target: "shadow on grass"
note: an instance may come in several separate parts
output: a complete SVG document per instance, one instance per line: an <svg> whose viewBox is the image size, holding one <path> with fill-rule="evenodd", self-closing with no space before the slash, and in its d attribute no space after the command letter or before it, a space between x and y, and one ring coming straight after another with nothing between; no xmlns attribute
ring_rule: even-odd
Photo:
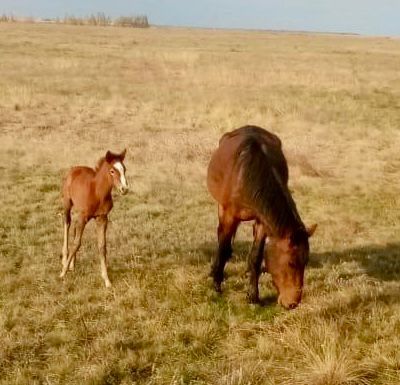
<svg viewBox="0 0 400 385"><path fill-rule="evenodd" d="M311 253L308 267L319 268L326 264L336 265L345 262L357 262L366 274L374 278L385 281L400 281L400 243L389 243L383 246L375 245L369 245L338 251L333 250L329 252L319 253ZM247 241L236 241L232 250L234 255L232 261L246 261L248 255L251 249L251 242ZM198 250L203 257L202 260L205 264L210 262L216 253L217 243L209 242L200 245Z"/></svg>
<svg viewBox="0 0 400 385"><path fill-rule="evenodd" d="M314 268L320 268L324 265L337 265L344 262L356 262L365 272L369 276L382 281L400 281L400 243L389 243L383 246L377 245L368 245L360 247L352 248L341 251L333 251L321 253L311 253L309 267ZM251 249L251 242L247 241L235 241L232 261L237 262L245 262ZM210 263L216 252L217 243L207 242L200 245L198 250L199 254L203 256L200 261L206 264Z"/></svg>
<svg viewBox="0 0 400 385"><path fill-rule="evenodd" d="M338 251L334 250L322 253L311 253L308 268L319 269L323 267L339 265L346 262L348 263L355 262L365 274L381 281L400 281L400 243L390 243L382 246L374 245L369 245ZM247 257L251 249L252 241L236 241L233 248L233 258L227 265L223 290L241 291L246 292L248 279L245 275ZM177 254L181 256L179 264L191 266L196 266L204 271L204 278L209 274L211 262L215 255L218 243L214 241L209 241L199 244L193 244L190 249L184 244ZM127 269L127 264L114 262L110 270L112 276L124 277L129 281L132 269ZM157 258L157 265L152 268L163 271L165 267L178 261L166 258ZM260 303L261 307L267 307L276 303L277 294L270 294L266 297L262 296ZM144 257L140 264L134 268L135 274L144 275L148 272L148 266ZM361 271L357 269L353 275L350 271L347 278L351 279L354 274L359 275ZM203 281L211 286L211 279ZM230 264L239 264L241 265L230 268Z"/></svg>
<svg viewBox="0 0 400 385"><path fill-rule="evenodd" d="M336 265L345 262L357 262L367 275L382 281L400 281L400 243L389 243L383 246L373 245L369 245L361 247L348 249L337 252L336 251L321 253L312 253L309 266L316 268L321 267L326 264Z"/></svg>
<svg viewBox="0 0 400 385"><path fill-rule="evenodd" d="M227 264L224 273L224 279L225 285L227 285L230 275L227 271L229 268L229 263L232 262L246 262L252 246L252 242L248 241L235 241L233 247L233 254L232 258ZM205 242L198 247L197 253L202 256L200 262L206 266L208 272L210 268L212 259L213 259L217 251L217 242ZM265 296L261 296L260 300L258 304L262 307L269 307L272 305L276 305L277 299L277 294L272 294ZM245 286L239 290L246 290L247 286L248 276L245 280L246 282ZM245 267L244 270L239 272L239 275L246 275ZM198 264L199 260L197 257L196 261ZM193 261L189 261L190 264ZM223 292L221 295L223 296Z"/></svg>

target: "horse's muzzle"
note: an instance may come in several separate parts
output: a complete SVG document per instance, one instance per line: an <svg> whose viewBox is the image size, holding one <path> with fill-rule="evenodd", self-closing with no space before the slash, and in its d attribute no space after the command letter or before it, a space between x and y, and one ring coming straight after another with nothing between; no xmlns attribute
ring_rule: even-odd
<svg viewBox="0 0 400 385"><path fill-rule="evenodd" d="M288 310L292 310L296 308L297 307L299 303L297 302L285 302L278 298L278 304L282 306L283 307Z"/></svg>
<svg viewBox="0 0 400 385"><path fill-rule="evenodd" d="M288 310L292 310L294 309L300 304L302 295L302 291L300 289L296 294L295 296L285 297L281 295L278 296L278 304Z"/></svg>

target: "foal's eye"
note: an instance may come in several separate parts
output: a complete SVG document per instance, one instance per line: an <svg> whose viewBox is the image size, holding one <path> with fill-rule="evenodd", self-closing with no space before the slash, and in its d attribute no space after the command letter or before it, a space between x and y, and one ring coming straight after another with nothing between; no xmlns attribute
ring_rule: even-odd
<svg viewBox="0 0 400 385"><path fill-rule="evenodd" d="M113 175L115 173L114 169L110 169L110 173Z"/></svg>

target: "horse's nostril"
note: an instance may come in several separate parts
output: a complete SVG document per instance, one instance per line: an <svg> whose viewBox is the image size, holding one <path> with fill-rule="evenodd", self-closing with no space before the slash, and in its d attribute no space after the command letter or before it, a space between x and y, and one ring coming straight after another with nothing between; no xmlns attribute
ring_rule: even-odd
<svg viewBox="0 0 400 385"><path fill-rule="evenodd" d="M289 304L288 308L291 310L296 308L297 306L297 304L296 303L293 303Z"/></svg>

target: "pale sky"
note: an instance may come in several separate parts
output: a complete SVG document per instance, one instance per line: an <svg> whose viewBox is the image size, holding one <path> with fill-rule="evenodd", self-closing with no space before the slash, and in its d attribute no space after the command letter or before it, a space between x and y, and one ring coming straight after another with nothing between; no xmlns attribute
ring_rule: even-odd
<svg viewBox="0 0 400 385"><path fill-rule="evenodd" d="M16 16L51 17L62 17L66 15L83 16L99 12L103 12L109 16L113 17L143 14L147 15L151 24L161 25L228 28L299 30L330 32L351 32L370 35L395 35L400 36L400 0L242 0L62 0L0 0L0 13L12 14Z"/></svg>

